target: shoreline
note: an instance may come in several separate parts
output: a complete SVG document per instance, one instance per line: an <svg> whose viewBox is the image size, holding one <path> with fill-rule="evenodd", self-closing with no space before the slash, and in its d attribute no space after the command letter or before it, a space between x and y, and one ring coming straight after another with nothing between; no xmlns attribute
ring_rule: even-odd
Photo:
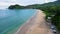
<svg viewBox="0 0 60 34"><path fill-rule="evenodd" d="M45 16L47 16L43 13L44 12L40 10L36 10L36 14L32 15L32 17L31 18L27 20L27 22L22 25L17 31L15 34L41 34L39 33L44 34L53 34L50 30L48 25L47 24L45 20Z"/></svg>
<svg viewBox="0 0 60 34"><path fill-rule="evenodd" d="M13 34L17 34L21 29L23 27L27 24L28 24L31 19L34 18L35 14L36 16L37 11L35 11L35 13L23 24L21 26L17 31L17 32ZM36 9L35 8L35 10L36 10Z"/></svg>

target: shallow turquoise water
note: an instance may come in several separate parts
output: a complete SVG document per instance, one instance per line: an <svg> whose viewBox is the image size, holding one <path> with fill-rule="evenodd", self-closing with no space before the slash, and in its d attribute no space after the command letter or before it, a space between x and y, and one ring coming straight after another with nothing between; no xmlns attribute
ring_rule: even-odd
<svg viewBox="0 0 60 34"><path fill-rule="evenodd" d="M15 10L10 10L6 9L8 10L0 10L0 34L9 34L7 33L11 34L15 32L13 31L16 31L19 27L24 23L35 13L37 13L35 11L37 10L33 9L27 9ZM15 29L16 29L16 30L15 30Z"/></svg>

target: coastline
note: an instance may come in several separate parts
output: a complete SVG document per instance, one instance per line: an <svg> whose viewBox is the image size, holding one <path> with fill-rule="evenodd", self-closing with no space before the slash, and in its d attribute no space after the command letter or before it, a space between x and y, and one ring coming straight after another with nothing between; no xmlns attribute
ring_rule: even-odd
<svg viewBox="0 0 60 34"><path fill-rule="evenodd" d="M36 13L33 14L24 24L21 25L21 27L17 30L17 32L13 34L18 34L19 31L25 26L26 28L27 24L29 24L31 19L32 20L33 18L35 18L35 15L36 15L37 11L35 11ZM35 9L36 10L36 9ZM26 25L26 26L25 25ZM29 26L28 27L29 27Z"/></svg>
<svg viewBox="0 0 60 34"><path fill-rule="evenodd" d="M46 25L45 17L45 13L44 15L43 11L39 10L36 10L36 14L32 15L32 17L25 23L19 28L15 34L41 34L39 33L44 34L53 34L50 30L47 24Z"/></svg>

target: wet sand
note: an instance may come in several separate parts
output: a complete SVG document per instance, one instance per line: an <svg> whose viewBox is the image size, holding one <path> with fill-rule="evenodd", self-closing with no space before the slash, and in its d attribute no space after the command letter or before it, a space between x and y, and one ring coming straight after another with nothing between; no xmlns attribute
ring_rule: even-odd
<svg viewBox="0 0 60 34"><path fill-rule="evenodd" d="M23 26L19 28L17 32L14 34L53 34L50 29L46 21L45 20L45 13L44 15L43 11L39 10L36 10L36 14L33 15Z"/></svg>

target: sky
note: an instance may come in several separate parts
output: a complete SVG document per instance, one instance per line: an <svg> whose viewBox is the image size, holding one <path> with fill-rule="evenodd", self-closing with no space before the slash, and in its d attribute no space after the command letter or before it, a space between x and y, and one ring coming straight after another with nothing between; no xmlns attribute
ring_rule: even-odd
<svg viewBox="0 0 60 34"><path fill-rule="evenodd" d="M50 2L57 1L55 0L0 0L0 7L2 7L3 8L8 6L11 5L17 4L25 6L27 5L36 4L41 4Z"/></svg>

